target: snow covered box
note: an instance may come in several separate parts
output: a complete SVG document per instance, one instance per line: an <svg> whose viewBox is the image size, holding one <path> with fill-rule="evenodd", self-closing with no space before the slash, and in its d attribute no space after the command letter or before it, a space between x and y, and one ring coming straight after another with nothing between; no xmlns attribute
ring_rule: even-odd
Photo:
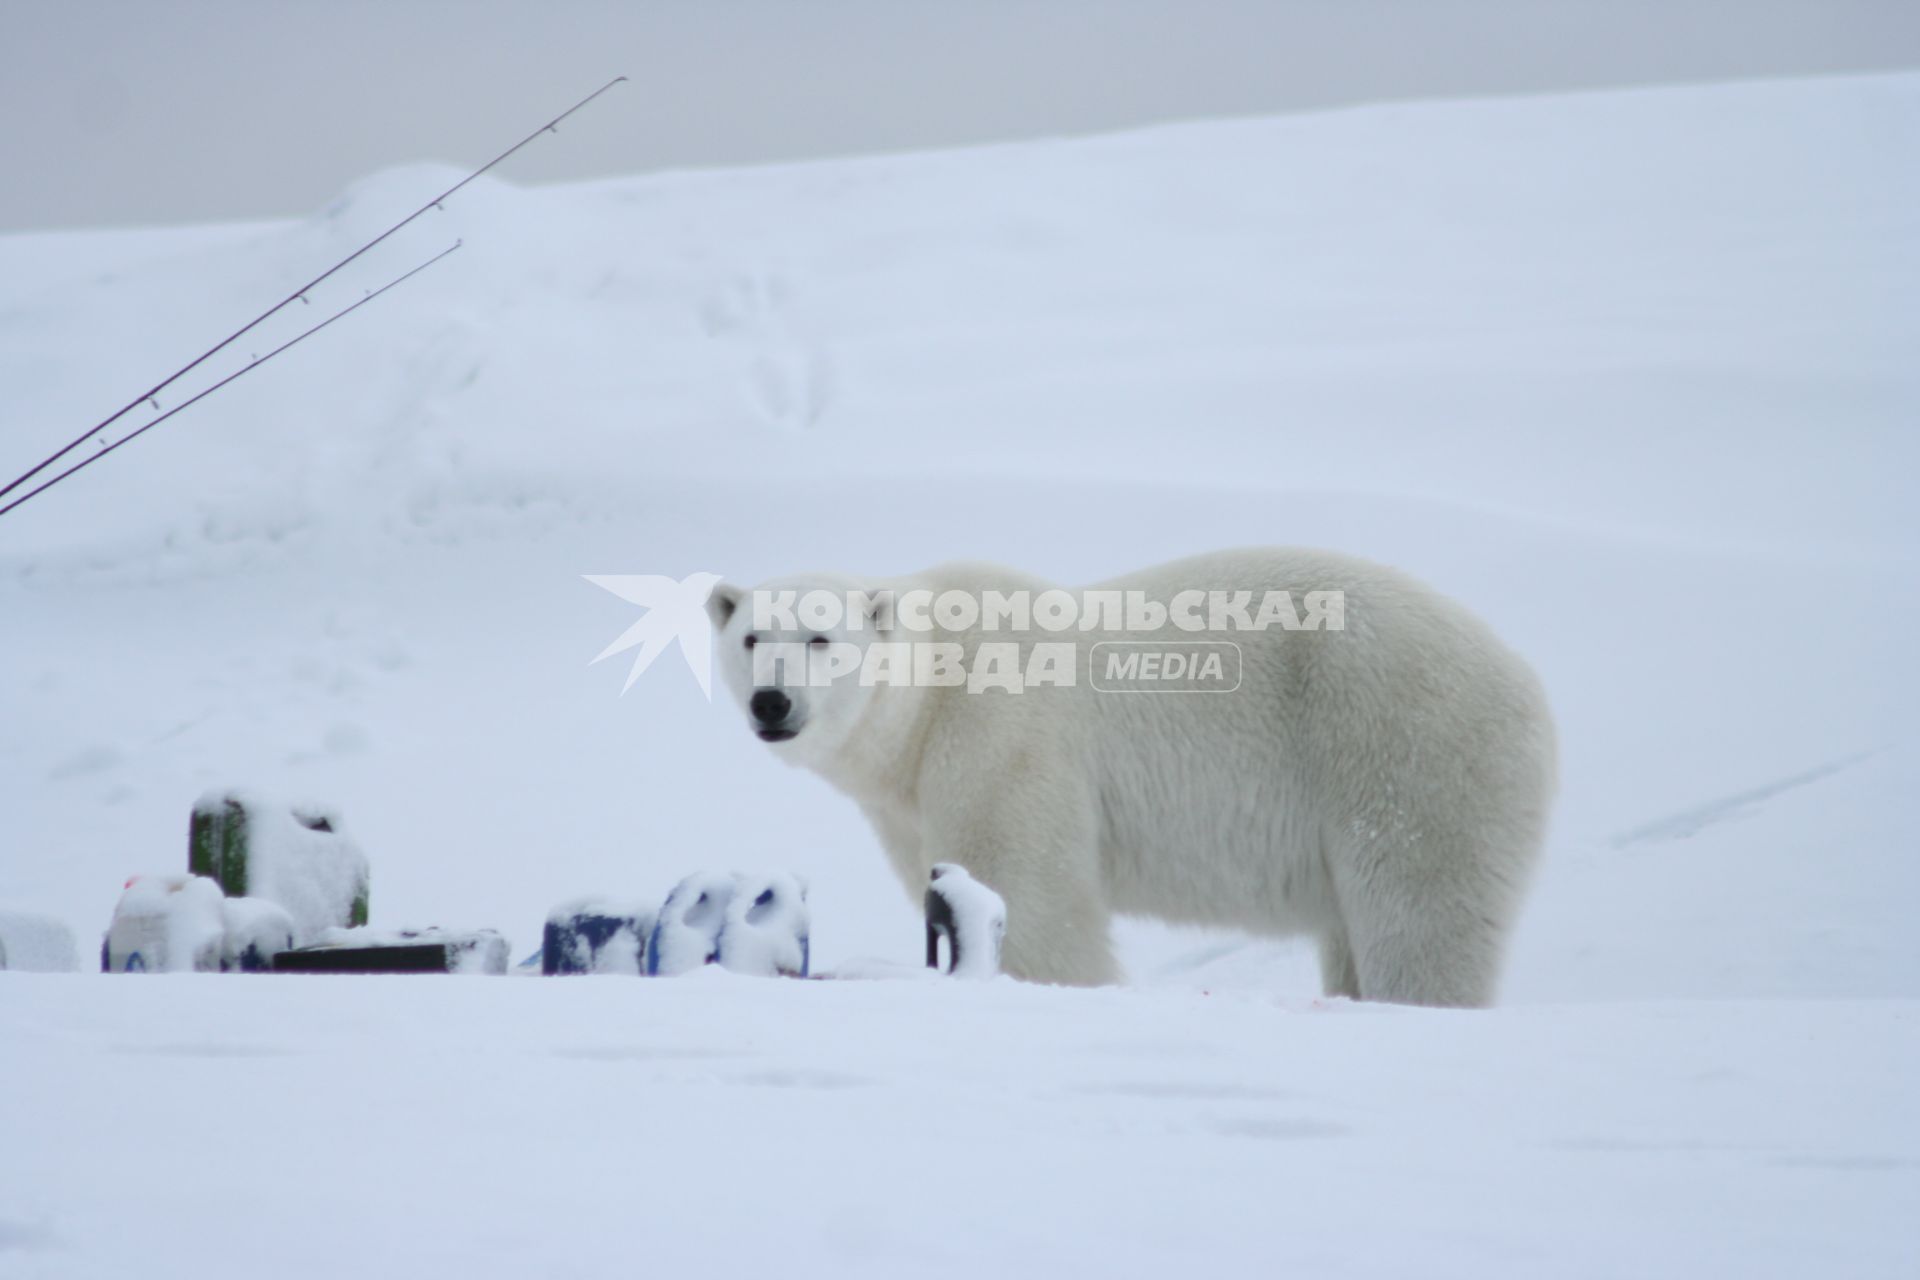
<svg viewBox="0 0 1920 1280"><path fill-rule="evenodd" d="M338 815L317 807L277 803L252 794L230 791L209 793L195 803L190 824L189 871L213 879L228 896L258 898L279 904L292 916L298 945L313 942L328 928L362 926L368 920L369 870L366 858L344 833Z"/></svg>
<svg viewBox="0 0 1920 1280"><path fill-rule="evenodd" d="M78 969L77 950L73 933L63 922L44 915L0 906L0 970L47 972L68 972Z"/></svg>
<svg viewBox="0 0 1920 1280"><path fill-rule="evenodd" d="M508 970L509 944L502 935L491 929L461 931L436 928L415 930L335 929L326 930L315 944L280 953L272 959L275 972L387 974L425 973L504 974Z"/></svg>
<svg viewBox="0 0 1920 1280"><path fill-rule="evenodd" d="M640 902L594 897L566 902L550 910L544 929L541 952L542 974L550 975L609 973L640 975L645 972L645 952L656 921L656 910Z"/></svg>
<svg viewBox="0 0 1920 1280"><path fill-rule="evenodd" d="M293 947L294 925L290 914L276 904L254 899L226 898L212 879L193 875L135 876L127 882L102 945L102 971L118 973L161 972L269 972L274 954Z"/></svg>

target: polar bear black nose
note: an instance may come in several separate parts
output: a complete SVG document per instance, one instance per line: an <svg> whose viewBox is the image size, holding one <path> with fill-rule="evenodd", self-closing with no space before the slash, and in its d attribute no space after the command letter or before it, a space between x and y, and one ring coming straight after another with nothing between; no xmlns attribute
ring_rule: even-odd
<svg viewBox="0 0 1920 1280"><path fill-rule="evenodd" d="M752 715L763 724L774 725L783 720L791 710L791 700L784 692L773 689L757 690L751 697L749 704Z"/></svg>

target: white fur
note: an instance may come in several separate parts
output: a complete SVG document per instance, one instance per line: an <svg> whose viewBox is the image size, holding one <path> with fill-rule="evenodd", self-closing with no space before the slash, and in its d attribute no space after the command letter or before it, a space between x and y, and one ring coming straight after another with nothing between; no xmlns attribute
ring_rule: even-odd
<svg viewBox="0 0 1920 1280"><path fill-rule="evenodd" d="M1553 729L1544 696L1529 667L1462 607L1399 572L1345 555L1302 549L1250 549L1195 557L1087 588L1139 590L1164 603L1180 590L1343 590L1345 629L1170 636L1173 640L1231 638L1243 648L1244 678L1234 693L1101 693L1087 679L1088 650L1108 633L946 632L881 638L954 641L1073 640L1081 647L1077 685L973 694L962 688L863 687L848 677L827 688L787 688L801 731L771 748L786 761L813 769L860 803L916 902L935 863L957 862L1007 899L1006 970L1028 980L1097 985L1118 977L1108 938L1110 912L1318 939L1328 994L1433 1005L1485 1005L1494 999L1504 946L1543 838L1555 780ZM770 588L1044 590L1052 585L994 565L954 564L895 581L824 575L765 584ZM755 689L745 638L753 622L738 589L721 585L710 602L723 675L743 705ZM829 638L870 644L874 633L840 628ZM805 638L763 630L761 639Z"/></svg>

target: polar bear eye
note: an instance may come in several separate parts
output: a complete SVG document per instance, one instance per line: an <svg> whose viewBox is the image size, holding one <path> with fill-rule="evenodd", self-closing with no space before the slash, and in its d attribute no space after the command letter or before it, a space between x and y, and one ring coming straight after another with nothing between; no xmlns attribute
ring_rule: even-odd
<svg viewBox="0 0 1920 1280"><path fill-rule="evenodd" d="M823 635L813 635L809 641L809 645L814 648L824 648L829 642L828 638Z"/></svg>
<svg viewBox="0 0 1920 1280"><path fill-rule="evenodd" d="M744 646L749 650L753 649L758 642L758 637L750 633L744 637Z"/></svg>

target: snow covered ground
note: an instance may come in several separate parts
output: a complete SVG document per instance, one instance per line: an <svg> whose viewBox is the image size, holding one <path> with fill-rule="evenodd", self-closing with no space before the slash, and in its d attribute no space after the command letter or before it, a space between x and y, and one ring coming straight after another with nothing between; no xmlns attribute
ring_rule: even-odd
<svg viewBox="0 0 1920 1280"><path fill-rule="evenodd" d="M1387 107L924 155L527 189L483 181L204 372L208 380L455 239L448 261L0 523L0 906L56 915L91 949L128 874L184 869L188 808L210 787L248 786L336 806L372 862L376 926L498 927L530 952L548 906L587 893L656 899L695 868L789 868L810 880L815 964L918 957L919 922L858 815L817 780L785 770L668 655L621 699L622 664L587 664L635 615L581 574L905 570L959 556L1001 559L1070 582L1234 543L1328 544L1400 564L1474 605L1540 667L1561 721L1564 785L1552 843L1495 1013L1323 1005L1303 948L1130 923L1121 938L1133 985L1099 993L910 981L327 979L0 974L0 1270L26 1275L190 1275L271 1257L273 1273L575 1274L618 1266L844 1275L1291 1270L1317 1275L1896 1274L1920 1251L1920 1051L1920 823L1912 804L1920 689L1903 658L1920 616L1912 477L1920 472L1920 75ZM0 238L0 472L16 472L452 181L421 165L376 175L303 222Z"/></svg>
<svg viewBox="0 0 1920 1280"><path fill-rule="evenodd" d="M165 978L164 992L94 976L8 981L7 1168L0 1180L0 1258L9 1276L126 1275L250 1275L838 1275L1893 1276L1911 1269L1916 1155L1910 1084L1920 1033L1911 1005L1873 1001L1644 1003L1518 1007L1484 1015L1148 990L1073 992L1013 984L780 981L709 972L678 979Z"/></svg>

